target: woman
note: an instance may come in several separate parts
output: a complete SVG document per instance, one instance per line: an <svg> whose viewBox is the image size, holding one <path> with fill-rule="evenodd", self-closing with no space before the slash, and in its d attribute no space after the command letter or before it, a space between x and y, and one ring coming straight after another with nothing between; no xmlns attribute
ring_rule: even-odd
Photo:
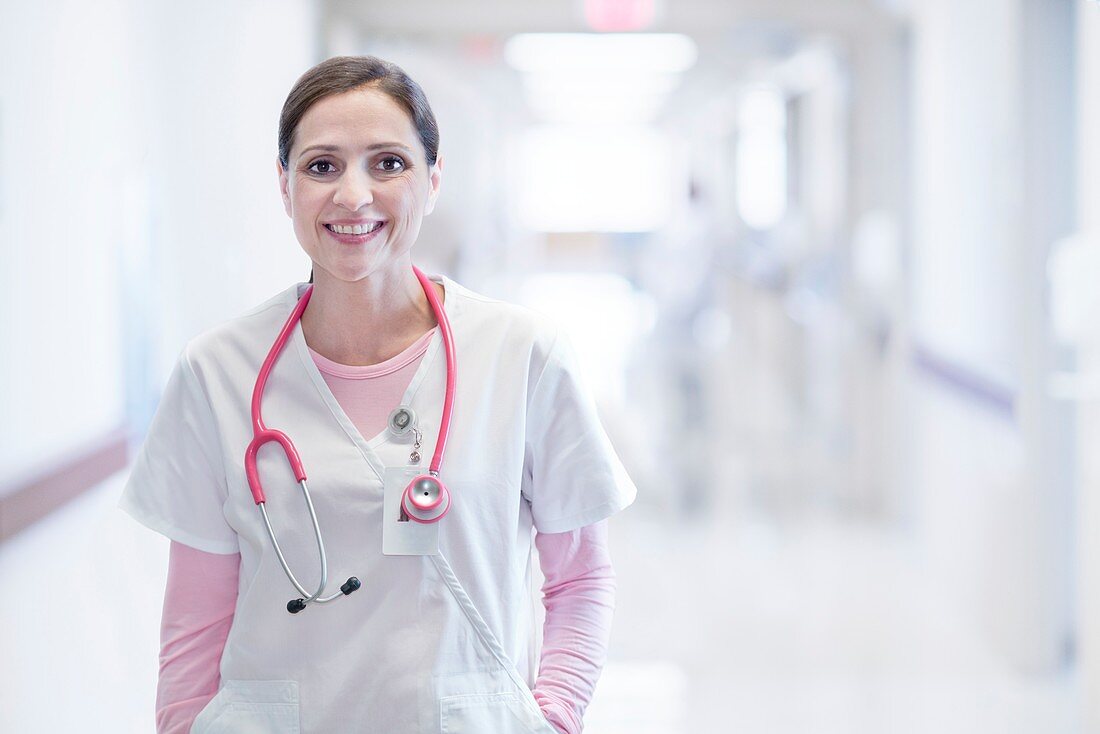
<svg viewBox="0 0 1100 734"><path fill-rule="evenodd" d="M421 89L396 66L371 57L339 57L312 68L292 88L280 118L278 171L284 205L313 268L312 284L297 284L253 310L190 341L178 361L122 498L123 509L172 540L164 613L157 719L160 732L577 732L604 660L615 588L606 545L606 519L632 502L636 491L606 439L564 336L526 309L481 297L445 277L428 278L413 267L411 254L423 217L433 209L443 175L435 119ZM537 650L530 585L534 543L545 575L543 647ZM300 496L308 491L328 562L321 561L314 526ZM295 448L257 443L283 430Z"/></svg>

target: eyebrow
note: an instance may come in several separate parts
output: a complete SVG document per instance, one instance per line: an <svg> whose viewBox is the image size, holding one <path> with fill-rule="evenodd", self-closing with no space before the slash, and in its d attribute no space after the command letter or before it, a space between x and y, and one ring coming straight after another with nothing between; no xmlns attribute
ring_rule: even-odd
<svg viewBox="0 0 1100 734"><path fill-rule="evenodd" d="M413 150L408 146L398 142L383 142L367 146L366 150L374 150L386 148L398 148L406 151L412 154ZM311 151L336 152L341 150L339 146L327 144L319 144L308 147L299 154L299 159Z"/></svg>

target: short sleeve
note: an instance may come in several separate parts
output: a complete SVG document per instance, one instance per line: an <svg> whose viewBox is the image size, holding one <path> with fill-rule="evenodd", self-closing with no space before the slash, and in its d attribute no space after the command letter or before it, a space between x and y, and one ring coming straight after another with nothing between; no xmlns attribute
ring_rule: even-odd
<svg viewBox="0 0 1100 734"><path fill-rule="evenodd" d="M228 554L240 552L236 532L226 522L223 509L227 496L227 486L216 424L208 402L185 350L170 377L146 437L122 494L119 506L141 523L173 540L208 553Z"/></svg>
<svg viewBox="0 0 1100 734"><path fill-rule="evenodd" d="M582 380L576 356L566 337L560 333L550 347L545 364L530 394L527 416L523 492L531 504L535 527L540 533L562 533L586 526L609 517L632 503L636 495L636 488L616 454L600 422L594 400Z"/></svg>

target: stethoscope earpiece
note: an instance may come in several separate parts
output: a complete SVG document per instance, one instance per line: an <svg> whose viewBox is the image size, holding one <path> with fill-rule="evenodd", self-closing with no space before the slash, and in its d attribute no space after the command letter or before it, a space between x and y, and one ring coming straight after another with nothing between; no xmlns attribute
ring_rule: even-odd
<svg viewBox="0 0 1100 734"><path fill-rule="evenodd" d="M353 576L348 579L340 588L343 595L348 595L359 589L361 586L359 579ZM302 598L290 600L287 604L287 611L292 614L296 614L304 610L307 606L306 600Z"/></svg>

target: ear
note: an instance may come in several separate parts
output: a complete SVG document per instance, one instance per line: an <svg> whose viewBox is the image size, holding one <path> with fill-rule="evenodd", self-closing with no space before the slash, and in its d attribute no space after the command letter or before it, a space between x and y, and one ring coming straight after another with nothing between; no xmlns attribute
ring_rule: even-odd
<svg viewBox="0 0 1100 734"><path fill-rule="evenodd" d="M424 215L426 216L433 212L440 188L443 168L443 159L441 155L437 155L437 159L434 165L429 169L430 188L429 195L425 207Z"/></svg>
<svg viewBox="0 0 1100 734"><path fill-rule="evenodd" d="M288 174L282 165L281 161L277 157L276 161L281 195L284 204L284 208L288 216L292 216L292 210L291 201L289 193L289 179Z"/></svg>

